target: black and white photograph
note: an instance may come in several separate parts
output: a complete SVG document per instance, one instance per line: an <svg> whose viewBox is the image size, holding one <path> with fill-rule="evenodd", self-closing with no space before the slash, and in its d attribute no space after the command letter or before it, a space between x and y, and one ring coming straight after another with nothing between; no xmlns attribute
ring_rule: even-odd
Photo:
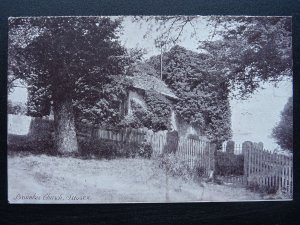
<svg viewBox="0 0 300 225"><path fill-rule="evenodd" d="M8 17L7 140L8 203L60 204L97 203L142 203L288 201L293 200L293 71L292 48L292 18L280 16L200 16L196 15L148 16L108 16Z"/></svg>

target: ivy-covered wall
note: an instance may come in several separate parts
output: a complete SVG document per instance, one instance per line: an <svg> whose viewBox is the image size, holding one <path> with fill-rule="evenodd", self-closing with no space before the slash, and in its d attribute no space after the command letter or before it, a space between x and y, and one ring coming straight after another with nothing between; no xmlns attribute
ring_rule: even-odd
<svg viewBox="0 0 300 225"><path fill-rule="evenodd" d="M128 108L127 113L128 115L132 115L133 113L133 108L131 103L132 101L139 105L145 110L147 110L147 105L143 96L143 92L135 89L133 90L129 90L128 95L128 102L127 100Z"/></svg>
<svg viewBox="0 0 300 225"><path fill-rule="evenodd" d="M202 136L201 130L193 128L190 124L186 123L183 119L180 119L180 115L176 114L174 107L176 103L176 100L171 100L163 95L154 91L145 91L137 89L131 89L128 93L128 98L126 102L128 108L127 110L127 114L121 123L121 126L137 128L146 127L156 132L162 130L169 130L173 129L178 131L180 137L188 137L191 135Z"/></svg>
<svg viewBox="0 0 300 225"><path fill-rule="evenodd" d="M187 138L187 137L194 136L204 136L204 132L199 129L201 128L194 128L193 126L182 119L181 120L180 115L177 114L176 117L176 122L179 134L179 136Z"/></svg>
<svg viewBox="0 0 300 225"><path fill-rule="evenodd" d="M146 127L154 131L165 130L169 130L171 127L171 117L172 105L171 101L162 95L154 91L144 91L133 89L128 92L128 98L127 102L128 106L127 114L124 119L121 123L122 126L137 128Z"/></svg>

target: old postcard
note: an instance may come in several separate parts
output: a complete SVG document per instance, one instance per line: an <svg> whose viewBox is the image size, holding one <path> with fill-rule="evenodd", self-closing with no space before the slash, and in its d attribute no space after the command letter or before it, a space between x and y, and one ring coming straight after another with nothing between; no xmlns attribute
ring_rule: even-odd
<svg viewBox="0 0 300 225"><path fill-rule="evenodd" d="M95 16L87 17L9 17L8 71L8 202L13 203L69 203L206 202L293 200L293 162L292 25L292 17L212 16Z"/></svg>

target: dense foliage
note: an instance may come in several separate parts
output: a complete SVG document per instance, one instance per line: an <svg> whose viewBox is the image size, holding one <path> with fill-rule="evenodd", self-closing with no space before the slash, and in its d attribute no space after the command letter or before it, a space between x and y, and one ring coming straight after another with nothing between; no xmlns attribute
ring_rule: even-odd
<svg viewBox="0 0 300 225"><path fill-rule="evenodd" d="M276 139L277 143L282 149L286 150L293 151L293 99L294 98L290 97L283 110L281 114L281 119L277 126L273 128L272 136Z"/></svg>
<svg viewBox="0 0 300 225"><path fill-rule="evenodd" d="M211 59L210 66L210 70L215 70L223 73L223 75L230 83L231 89L236 91L231 93L240 98L246 98L254 92L264 82L271 82L275 83L287 77L292 77L292 41L291 18L283 17L214 17L210 19L216 26L214 33L220 37L213 40L201 41L198 48L209 53Z"/></svg>
<svg viewBox="0 0 300 225"><path fill-rule="evenodd" d="M49 114L50 106L53 104L57 141L69 140L61 146L61 150L77 145L74 130L74 105L77 119L85 117L92 121L100 117L99 123L115 121L118 117L119 105L124 90L121 78L115 79L115 77L124 74L126 68L131 61L129 55L119 42L117 34L121 21L117 19L113 20L106 17L58 17L54 18L42 17L40 18L15 18L9 20L9 71L12 75L27 82L29 94L29 114L33 116L41 116ZM62 135L68 138L63 138Z"/></svg>
<svg viewBox="0 0 300 225"><path fill-rule="evenodd" d="M171 108L172 106L170 102L162 95L153 91L147 91L144 98L147 106L147 108L142 107L141 105L133 100L130 101L132 111L132 115L127 116L121 121L119 126L126 127L139 128L146 127L154 131L165 130L170 129L170 124Z"/></svg>
<svg viewBox="0 0 300 225"><path fill-rule="evenodd" d="M244 156L242 155L237 155L226 152L218 152L215 156L215 173L216 175L227 176L233 176L231 175L239 176L244 174Z"/></svg>
<svg viewBox="0 0 300 225"><path fill-rule="evenodd" d="M163 59L163 79L166 83L180 99L175 105L176 114L178 115L186 122L201 130L210 140L218 142L226 140L231 137L231 119L231 115L228 96L229 96L229 85L227 81L217 73L208 73L206 65L207 56L186 50L185 48L178 46L174 46L170 51L165 53ZM159 55L149 59L148 63L158 70L160 67Z"/></svg>
<svg viewBox="0 0 300 225"><path fill-rule="evenodd" d="M80 155L85 157L89 159L93 157L102 159L104 158L108 159L121 158L133 158L137 157L150 158L153 152L151 145L146 141L141 143L133 142L123 142L115 141L104 139L98 140L96 139L91 141L86 141L82 140L79 142L80 150Z"/></svg>
<svg viewBox="0 0 300 225"><path fill-rule="evenodd" d="M151 123L149 127L149 128L155 130L153 131L162 130L166 130L170 129L170 121L172 104L171 103L166 97L159 93L157 93L153 91L147 91L145 97L145 101L147 105L148 110L152 113Z"/></svg>
<svg viewBox="0 0 300 225"><path fill-rule="evenodd" d="M125 59L126 50L122 48L117 39L116 31L120 25L120 20L113 21L109 18L89 17L80 18L70 17L61 17L57 18L25 18L15 19L10 21L10 58L10 69L16 77L22 78L28 82L29 88L29 93L30 113L34 116L44 115L49 113L49 104L59 98L67 92L71 94L73 99L84 93L86 98L90 98L88 104L95 103L100 99L107 99L107 95L114 93L120 86L120 79L114 79L113 75L118 75L123 74L127 59ZM17 63L13 63L15 59L20 59ZM105 100L101 100L100 105L103 105ZM111 96L114 101L117 96ZM79 97L76 106L81 99Z"/></svg>
<svg viewBox="0 0 300 225"><path fill-rule="evenodd" d="M120 107L127 94L126 88L131 84L126 80L124 76L118 75L120 76L108 76L106 83L100 86L92 87L92 88L84 82L82 80L78 81L78 89L76 89L76 97L73 102L74 102L74 110L77 122L82 122L86 124L95 124L100 125L104 127L112 127L118 124L122 118Z"/></svg>

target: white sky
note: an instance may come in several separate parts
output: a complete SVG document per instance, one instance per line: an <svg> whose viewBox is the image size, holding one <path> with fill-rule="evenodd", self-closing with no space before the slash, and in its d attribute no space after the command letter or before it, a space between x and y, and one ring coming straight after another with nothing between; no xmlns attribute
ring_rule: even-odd
<svg viewBox="0 0 300 225"><path fill-rule="evenodd" d="M280 120L280 114L288 100L289 97L292 96L292 81L283 81L279 83L277 88L270 84L263 85L264 89L259 91L247 100L232 100L230 101L232 113L232 120L233 140L237 142L237 143L241 143L246 140L257 142L263 142L266 149L272 150L278 147L273 138L270 137L273 128Z"/></svg>
<svg viewBox="0 0 300 225"><path fill-rule="evenodd" d="M263 87L266 88L259 91L247 100L231 100L232 120L233 139L238 144L248 140L258 142L263 142L265 148L271 150L278 147L274 140L270 136L272 129L280 119L280 114L289 97L292 96L292 81L283 81L276 87L266 83ZM146 58L151 57L149 56L160 54L160 49L155 48L154 43L154 38L158 34L155 31L145 39L143 37L147 29L145 25L140 26L138 23L132 23L128 16L124 21L124 30L120 37L122 42L126 47L131 48L139 47L147 50ZM204 40L208 38L209 33L204 20L199 20L195 27L198 34L197 38L190 38L190 33L194 29L190 26L184 29L183 38L178 44L190 50L197 51L197 44L199 40ZM14 92L8 96L10 100L24 102L27 100L27 91L23 88L16 88Z"/></svg>
<svg viewBox="0 0 300 225"><path fill-rule="evenodd" d="M123 32L120 36L121 41L126 47L131 48L143 48L147 50L147 55L146 53L145 58L149 58L151 56L155 55L160 54L160 49L155 47L154 42L154 38L158 36L159 33L154 30L158 27L152 22L148 22L148 24L153 24L153 30L144 40L144 35L146 34L148 27L145 23L134 23L131 21L131 17L125 17L123 24L124 28ZM209 35L209 31L206 26L205 20L198 19L197 23L193 23L194 27L188 24L186 26L181 36L180 41L178 44L190 50L197 51L198 41L202 40L206 40ZM190 38L190 34L194 31L194 28L197 32L197 37Z"/></svg>

